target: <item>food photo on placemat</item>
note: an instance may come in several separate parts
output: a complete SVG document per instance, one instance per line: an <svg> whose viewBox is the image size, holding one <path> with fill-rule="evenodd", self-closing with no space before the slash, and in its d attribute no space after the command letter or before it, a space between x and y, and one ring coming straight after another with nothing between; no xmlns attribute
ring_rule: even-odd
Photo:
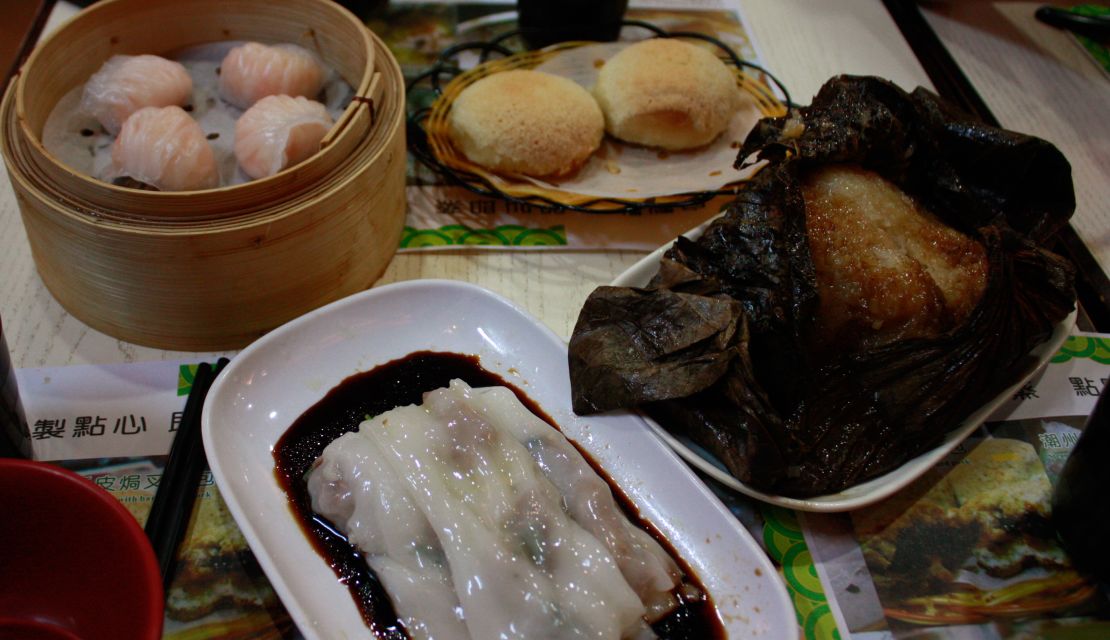
<svg viewBox="0 0 1110 640"><path fill-rule="evenodd" d="M1051 507L1064 462L1074 450L1108 366L1094 359L1068 357L1069 348L1060 350L1049 365L971 436L920 477L887 499L846 513L804 514L805 539L821 579L817 588L838 613L839 629L855 637L882 634L899 639L930 638L943 634L964 637L1105 638L1110 621L1110 598L1086 565L1069 557L1056 533ZM1094 344L1102 337L1073 335L1068 345Z"/></svg>
<svg viewBox="0 0 1110 640"><path fill-rule="evenodd" d="M1006 437L967 440L956 453L896 497L850 514L887 617L894 620L919 624L973 624L996 618L1018 618L1051 612L1064 617L1093 612L1085 606L1097 592L1097 586L1077 573L1056 540L1049 519L1052 485L1032 443Z"/></svg>
<svg viewBox="0 0 1110 640"><path fill-rule="evenodd" d="M246 632L257 638L278 638L292 629L293 624L261 570L240 530L229 512L210 474L203 474L187 530L178 549L175 575L166 592L164 638L181 640ZM131 457L62 461L62 466L78 473L108 492L132 514L141 526L145 523L163 472L166 456Z"/></svg>

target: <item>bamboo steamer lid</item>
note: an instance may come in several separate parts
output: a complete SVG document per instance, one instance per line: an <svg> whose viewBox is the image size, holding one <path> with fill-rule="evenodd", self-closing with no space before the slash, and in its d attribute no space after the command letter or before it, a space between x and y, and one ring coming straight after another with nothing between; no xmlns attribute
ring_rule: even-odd
<svg viewBox="0 0 1110 640"><path fill-rule="evenodd" d="M0 144L38 270L49 290L69 312L94 328L121 339L153 347L182 350L223 350L241 347L277 325L317 307L370 286L386 268L399 243L405 212L404 84L399 65L380 40L343 9L326 0L149 3L138 0L107 0L77 15L35 51L0 103ZM83 81L114 53L158 52L213 40L245 39L306 44L355 86L357 95L314 157L271 178L225 188L181 193L146 192L113 186L78 174L57 162L40 144L42 125L59 97ZM70 48L86 52L79 63L60 54ZM134 20L145 21L150 35L129 25ZM167 26L166 31L148 29L151 23Z"/></svg>

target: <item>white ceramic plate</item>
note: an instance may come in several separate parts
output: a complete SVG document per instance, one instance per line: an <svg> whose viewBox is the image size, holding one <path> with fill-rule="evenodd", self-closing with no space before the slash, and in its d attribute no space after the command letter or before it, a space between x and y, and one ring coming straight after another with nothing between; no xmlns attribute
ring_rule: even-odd
<svg viewBox="0 0 1110 640"><path fill-rule="evenodd" d="M214 382L202 415L202 433L210 467L229 508L265 572L300 630L308 638L356 638L370 635L351 596L303 533L275 476L272 448L295 419L346 378L416 351L429 350L478 355L481 366L517 386L553 418L567 436L583 447L624 491L640 513L662 533L708 589L731 638L797 638L797 624L792 605L774 568L746 530L640 418L627 414L580 418L572 413L565 342L507 300L478 287L460 282L425 280L391 285L363 292L318 309L271 332L238 354Z"/></svg>
<svg viewBox="0 0 1110 640"><path fill-rule="evenodd" d="M644 415L644 419L656 433L692 465L729 488L763 501L790 509L817 512L837 512L853 510L886 498L912 482L941 460L985 421L990 414L1007 400L1053 356L1066 339L1075 323L1076 312L1074 311L1057 325L1049 339L1034 349L1031 354L1036 360L1036 365L1021 379L985 404L949 433L938 446L915 457L890 472L836 493L802 499L764 493L745 484L729 473L720 461L687 438L673 435L653 420ZM673 243L668 243L636 263L611 282L612 286L644 287L658 271L660 259ZM682 235L696 240L712 220Z"/></svg>

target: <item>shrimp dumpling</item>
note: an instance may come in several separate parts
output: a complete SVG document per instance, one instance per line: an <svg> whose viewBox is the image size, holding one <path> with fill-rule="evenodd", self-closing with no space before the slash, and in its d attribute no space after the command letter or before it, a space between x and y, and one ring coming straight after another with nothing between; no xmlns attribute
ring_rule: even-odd
<svg viewBox="0 0 1110 640"><path fill-rule="evenodd" d="M254 42L249 42L231 49L220 64L219 93L223 99L240 108L246 109L262 98L272 95L282 95L316 97L322 89L325 79L324 69L315 56L304 48L291 44L266 45Z"/></svg>
<svg viewBox="0 0 1110 640"><path fill-rule="evenodd" d="M301 97L293 97L285 95L273 95L261 99L243 114L236 123L234 149L236 158L243 171L253 179L274 175L285 168L300 163L319 150L321 141L334 123L323 104Z"/></svg>
<svg viewBox="0 0 1110 640"><path fill-rule="evenodd" d="M186 191L213 188L219 185L219 177L214 153L200 125L178 106L148 107L138 110L126 120L111 150L112 161L110 171L110 178L126 177L162 191Z"/></svg>
<svg viewBox="0 0 1110 640"><path fill-rule="evenodd" d="M122 55L111 56L86 83L82 94L81 109L97 119L110 134L117 134L128 117L143 107L161 107L187 104L191 98L193 87L192 79L182 64L157 56L145 54L136 56Z"/></svg>

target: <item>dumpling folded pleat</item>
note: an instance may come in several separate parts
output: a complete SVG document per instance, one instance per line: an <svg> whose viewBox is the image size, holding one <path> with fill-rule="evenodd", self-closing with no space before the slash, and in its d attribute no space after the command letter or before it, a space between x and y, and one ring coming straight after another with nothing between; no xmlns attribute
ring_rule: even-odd
<svg viewBox="0 0 1110 640"><path fill-rule="evenodd" d="M293 44L267 45L255 42L249 42L230 50L221 63L219 70L219 93L224 100L242 109L246 109L262 98L273 95L303 96L313 98L319 94L326 80L324 69L318 59L308 50Z"/></svg>
<svg viewBox="0 0 1110 640"><path fill-rule="evenodd" d="M236 158L242 170L254 180L273 175L310 157L320 149L320 143L334 122L323 104L302 97L278 96L274 95L261 99L245 112L236 123L234 149Z"/></svg>
<svg viewBox="0 0 1110 640"><path fill-rule="evenodd" d="M111 150L112 162L107 176L109 180L125 177L163 191L186 191L213 188L220 184L214 153L201 126L178 106L161 107L146 107L132 114L125 123Z"/></svg>
<svg viewBox="0 0 1110 640"><path fill-rule="evenodd" d="M179 63L158 56L145 54L136 56L118 55L112 56L87 81L83 90L81 102L81 110L96 118L109 133L117 134L129 116L144 107L184 106L191 98L193 87L192 79L185 67Z"/></svg>

